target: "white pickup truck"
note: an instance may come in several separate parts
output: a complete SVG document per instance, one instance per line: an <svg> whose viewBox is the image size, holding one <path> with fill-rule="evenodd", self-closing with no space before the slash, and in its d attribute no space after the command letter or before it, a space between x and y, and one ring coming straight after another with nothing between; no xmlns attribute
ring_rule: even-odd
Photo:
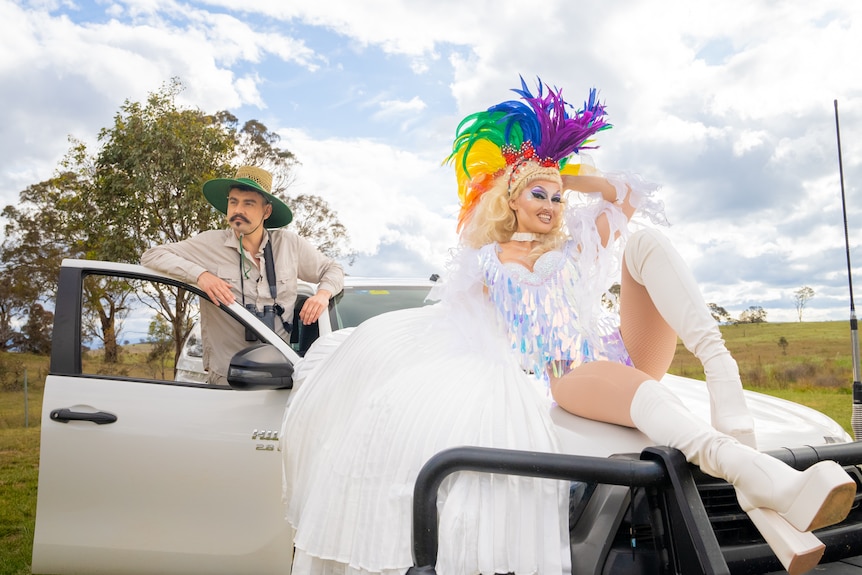
<svg viewBox="0 0 862 575"><path fill-rule="evenodd" d="M433 282L429 280L375 280L352 278L316 326L300 326L286 343L238 304L220 310L256 334L260 341L233 357L230 387L195 382L197 367L178 374L143 361L138 366L103 364L86 352L87 297L102 288L125 294L132 311L125 324L151 319L143 314L155 294L170 298L188 292L196 294L192 306L211 305L197 288L139 266L95 261L65 260L60 271L51 362L44 390L38 497L32 571L39 574L288 574L292 559L292 532L282 517L280 449L291 449L291 437L279 437L284 408L294 387L301 385L305 352L316 339L337 340L335 333L380 312L421 305ZM696 473L670 450L654 447L637 431L585 420L552 407L568 457L466 449L440 455L417 484L414 529L416 572L433 572L436 554L434 488L441 476L458 468L517 473L539 473L571 480L572 555L575 573L763 573L780 569L780 565L736 504L731 487ZM802 468L823 457L837 459L862 486L862 450L835 421L809 408L747 391L756 422L760 447ZM849 566L862 551L862 512L857 503L846 521L817 533L827 545L825 561ZM708 400L704 382L667 375L664 381L696 412L708 418ZM185 347L194 359L194 338ZM312 292L308 285L296 305Z"/></svg>

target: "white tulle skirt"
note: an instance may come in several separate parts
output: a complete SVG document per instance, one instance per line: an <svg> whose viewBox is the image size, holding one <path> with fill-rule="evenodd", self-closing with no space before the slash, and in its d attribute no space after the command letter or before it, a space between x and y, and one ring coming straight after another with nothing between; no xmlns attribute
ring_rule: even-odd
<svg viewBox="0 0 862 575"><path fill-rule="evenodd" d="M419 470L432 455L455 446L477 446L559 453L558 442L548 412L551 402L543 387L519 368L504 337L493 328L492 316L452 319L453 310L439 304L381 315L362 324L337 346L330 339L308 353L301 383L286 412L281 438L284 463L284 494L287 520L296 528L294 573L333 574L404 573L412 564L412 493ZM550 574L570 572L567 481L458 471L445 480L438 495L440 545L436 570L441 575L485 573ZM493 309L473 310L472 314L493 314Z"/></svg>

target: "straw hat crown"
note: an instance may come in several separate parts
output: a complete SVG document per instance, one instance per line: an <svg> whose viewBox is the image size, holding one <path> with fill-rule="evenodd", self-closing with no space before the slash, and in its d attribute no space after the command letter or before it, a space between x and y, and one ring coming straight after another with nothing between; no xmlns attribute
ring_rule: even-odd
<svg viewBox="0 0 862 575"><path fill-rule="evenodd" d="M272 213L264 222L264 226L269 229L282 227L288 225L292 220L292 212L282 200L271 193L273 178L271 172L255 166L241 166L237 170L234 178L218 178L207 181L203 186L203 195L210 204L223 214L227 214L227 201L230 190L237 187L252 189L261 193L272 206Z"/></svg>

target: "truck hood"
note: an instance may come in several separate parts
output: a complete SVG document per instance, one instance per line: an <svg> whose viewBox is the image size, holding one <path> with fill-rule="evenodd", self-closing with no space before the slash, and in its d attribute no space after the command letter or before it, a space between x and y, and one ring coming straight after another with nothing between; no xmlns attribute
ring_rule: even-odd
<svg viewBox="0 0 862 575"><path fill-rule="evenodd" d="M746 402L754 418L758 449L764 451L790 447L849 442L853 439L837 422L816 410L795 403L752 391L745 391ZM571 414L554 404L550 408L550 414L558 429L563 451L572 454L604 457L620 453L637 453L646 447L654 445L644 434L637 430L586 419ZM709 397L705 381L671 375L666 375L662 380L681 400L690 410L706 422L710 420Z"/></svg>

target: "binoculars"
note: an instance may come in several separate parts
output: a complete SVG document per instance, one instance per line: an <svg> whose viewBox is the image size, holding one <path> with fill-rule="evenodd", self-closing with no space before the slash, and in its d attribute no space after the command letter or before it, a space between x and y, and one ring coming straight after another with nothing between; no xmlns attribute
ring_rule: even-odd
<svg viewBox="0 0 862 575"><path fill-rule="evenodd" d="M278 305L266 305L263 307L263 311L258 311L254 304L246 304L245 308L263 322L268 327L275 332L275 321L276 315L280 316L283 312L282 306ZM257 335L251 330L246 327L245 340L249 342L257 341L258 339Z"/></svg>

